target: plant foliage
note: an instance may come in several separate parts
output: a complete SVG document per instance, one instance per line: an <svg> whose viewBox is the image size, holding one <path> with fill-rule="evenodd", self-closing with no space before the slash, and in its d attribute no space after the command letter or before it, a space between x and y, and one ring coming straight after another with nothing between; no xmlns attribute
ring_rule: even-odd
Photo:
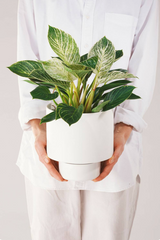
<svg viewBox="0 0 160 240"><path fill-rule="evenodd" d="M118 61L123 55L123 50L115 50L115 48L111 41L104 36L103 38L96 42L89 52L82 56L80 56L78 47L72 36L57 28L49 26L48 37L49 44L58 57L53 57L47 61L43 61L39 60L35 61L27 60L17 62L8 67L11 71L20 76L28 78L26 82L33 84L38 85L31 93L33 99L39 99L47 101L53 100L56 106L55 110L41 119L41 123L52 121L61 118L70 125L76 123L81 117L83 113L93 113L101 111L106 111L114 108L126 100L139 99L140 97L134 94L133 91L135 87L130 85L131 81L125 78L136 78L135 76L124 69L118 69L110 70L114 62ZM94 78L91 84L87 82L92 73L94 74ZM61 97L62 103L58 104L55 99L59 96Z"/></svg>

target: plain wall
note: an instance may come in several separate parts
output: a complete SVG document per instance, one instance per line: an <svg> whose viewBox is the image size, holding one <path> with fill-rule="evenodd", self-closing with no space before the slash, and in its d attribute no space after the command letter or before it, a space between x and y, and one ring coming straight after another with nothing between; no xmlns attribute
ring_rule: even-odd
<svg viewBox="0 0 160 240"><path fill-rule="evenodd" d="M0 239L5 240L31 240L28 219L25 195L24 182L23 176L15 164L17 159L22 133L17 117L19 108L19 97L17 80L17 76L11 73L6 67L17 61L16 60L16 24L17 0L0 0L0 67L0 72L1 76L0 83L0 107L1 111L0 124L1 129L0 134L0 155L1 159L0 164ZM131 240L156 240L160 239L160 156L160 109L159 105L160 99L160 57L158 61L157 81L152 102L149 109L145 115L144 119L148 123L148 127L145 131L143 135L144 156L143 167L142 180L140 188L140 193L137 211L132 231Z"/></svg>

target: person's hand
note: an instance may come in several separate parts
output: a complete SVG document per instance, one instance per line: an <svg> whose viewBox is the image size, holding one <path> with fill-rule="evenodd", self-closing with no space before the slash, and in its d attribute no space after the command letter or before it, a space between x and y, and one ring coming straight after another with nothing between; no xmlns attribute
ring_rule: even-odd
<svg viewBox="0 0 160 240"><path fill-rule="evenodd" d="M125 144L127 141L133 128L132 126L124 124L125 123L119 123L115 125L114 134L114 152L111 158L108 160L101 162L101 171L100 175L96 178L91 181L97 182L102 180L110 173L114 166L117 162L124 149Z"/></svg>
<svg viewBox="0 0 160 240"><path fill-rule="evenodd" d="M31 124L31 125L33 133L35 137L35 148L37 153L39 157L39 159L45 166L49 172L51 176L60 181L68 181L63 178L59 172L59 162L52 160L47 156L46 149L46 124L44 123L40 125L40 120L38 119L33 119L28 122Z"/></svg>

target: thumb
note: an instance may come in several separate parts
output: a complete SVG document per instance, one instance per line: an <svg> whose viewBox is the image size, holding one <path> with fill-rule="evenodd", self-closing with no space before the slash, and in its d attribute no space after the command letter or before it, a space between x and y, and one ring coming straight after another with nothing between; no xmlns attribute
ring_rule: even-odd
<svg viewBox="0 0 160 240"><path fill-rule="evenodd" d="M109 160L110 165L111 164L118 161L119 158L122 153L124 148L120 145L116 147L112 156Z"/></svg>
<svg viewBox="0 0 160 240"><path fill-rule="evenodd" d="M39 157L40 161L44 163L44 162L49 163L50 161L50 159L47 155L46 151L45 146L42 142L38 141L36 141L35 144L35 148Z"/></svg>

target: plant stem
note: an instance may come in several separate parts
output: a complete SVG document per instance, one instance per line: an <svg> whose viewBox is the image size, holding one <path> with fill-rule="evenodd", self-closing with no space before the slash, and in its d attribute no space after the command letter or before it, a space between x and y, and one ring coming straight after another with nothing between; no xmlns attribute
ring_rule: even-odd
<svg viewBox="0 0 160 240"><path fill-rule="evenodd" d="M78 78L77 91L79 97L80 91L81 79L82 78Z"/></svg>
<svg viewBox="0 0 160 240"><path fill-rule="evenodd" d="M74 97L75 100L78 102L79 105L79 95L77 91L77 89L75 85L74 82L71 83L73 84L73 89L74 89L74 92L76 96L76 98ZM76 99L77 99L77 100Z"/></svg>
<svg viewBox="0 0 160 240"><path fill-rule="evenodd" d="M68 100L64 94L63 93L63 98L66 104L68 105L68 102L69 98Z"/></svg>
<svg viewBox="0 0 160 240"><path fill-rule="evenodd" d="M54 102L56 106L58 106L58 102L57 104L56 100L53 99L53 103Z"/></svg>
<svg viewBox="0 0 160 240"><path fill-rule="evenodd" d="M83 88L83 86L82 84L79 94L79 99L80 99Z"/></svg>
<svg viewBox="0 0 160 240"><path fill-rule="evenodd" d="M74 106L77 108L79 104L77 92L75 90L74 93L73 98Z"/></svg>
<svg viewBox="0 0 160 240"><path fill-rule="evenodd" d="M84 91L82 97L80 104L84 104L85 99L87 91L89 85L88 84Z"/></svg>
<svg viewBox="0 0 160 240"><path fill-rule="evenodd" d="M95 89L92 89L89 95L85 104L85 108L84 112L88 113L91 112L91 106L93 102L94 95L95 91Z"/></svg>
<svg viewBox="0 0 160 240"><path fill-rule="evenodd" d="M69 106L74 106L74 104L72 100L73 94L74 93L71 93L68 89L67 92L69 96Z"/></svg>
<svg viewBox="0 0 160 240"><path fill-rule="evenodd" d="M97 75L96 75L92 83L89 88L90 90L91 88L91 90L87 98L85 105L85 110L83 111L87 112L91 112L91 104L92 106L94 96L95 90L97 86Z"/></svg>
<svg viewBox="0 0 160 240"><path fill-rule="evenodd" d="M65 100L64 100L62 95L57 85L56 87L57 91L59 94L63 103L65 103Z"/></svg>

